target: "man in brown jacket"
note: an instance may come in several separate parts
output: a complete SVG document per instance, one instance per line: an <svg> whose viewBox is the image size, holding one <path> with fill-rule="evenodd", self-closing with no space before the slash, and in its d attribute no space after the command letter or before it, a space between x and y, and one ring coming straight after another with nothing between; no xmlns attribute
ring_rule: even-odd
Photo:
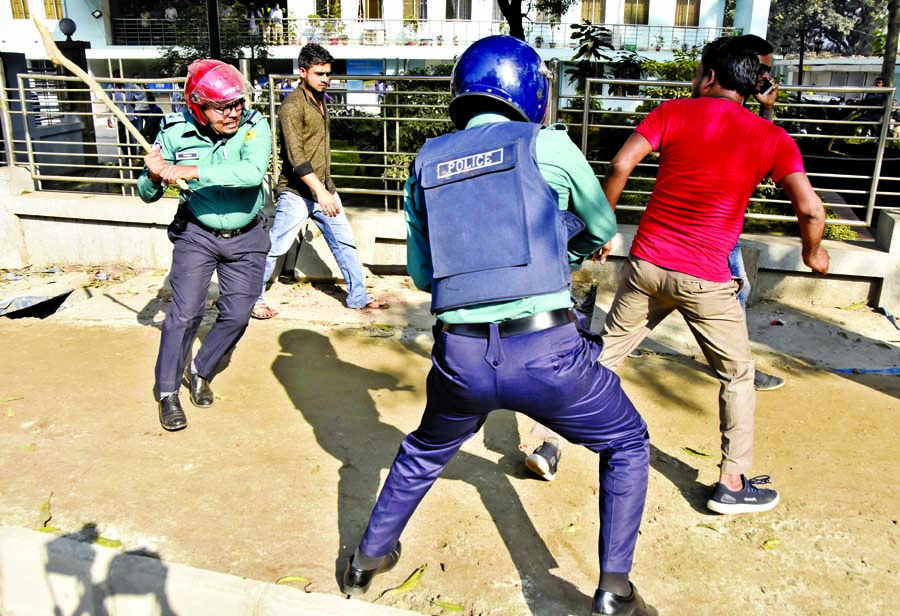
<svg viewBox="0 0 900 616"><path fill-rule="evenodd" d="M352 230L331 177L331 156L329 140L329 116L324 94L330 83L332 55L315 42L302 47L298 58L300 83L280 108L278 118L281 130L281 174L276 188L277 200L276 214L270 233L272 247L267 256L263 288L252 313L253 318L266 319L276 316L277 312L265 304L263 297L266 285L273 275L278 259L288 251L304 223L311 217L321 231L347 284L347 306L354 309L386 308L387 304L368 295L365 288L365 278Z"/></svg>

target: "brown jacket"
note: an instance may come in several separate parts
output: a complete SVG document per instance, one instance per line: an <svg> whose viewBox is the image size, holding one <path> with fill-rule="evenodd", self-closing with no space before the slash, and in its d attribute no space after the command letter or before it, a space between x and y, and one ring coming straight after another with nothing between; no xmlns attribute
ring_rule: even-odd
<svg viewBox="0 0 900 616"><path fill-rule="evenodd" d="M276 195L286 190L308 199L315 199L301 177L313 172L332 194L336 191L331 176L331 166L329 118L327 104L322 113L313 99L301 85L293 90L281 107L278 114L280 141L281 172L276 187Z"/></svg>

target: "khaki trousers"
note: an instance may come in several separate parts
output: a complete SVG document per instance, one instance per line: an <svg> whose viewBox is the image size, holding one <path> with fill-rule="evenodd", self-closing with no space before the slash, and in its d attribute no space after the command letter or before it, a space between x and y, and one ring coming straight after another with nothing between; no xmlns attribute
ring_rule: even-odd
<svg viewBox="0 0 900 616"><path fill-rule="evenodd" d="M721 471L727 474L748 473L752 465L755 409L754 368L744 314L736 297L739 289L736 282L713 282L661 268L631 255L623 269L623 275L602 332L604 346L599 363L614 370L666 316L677 310L682 315L720 383L719 406L722 456Z"/></svg>

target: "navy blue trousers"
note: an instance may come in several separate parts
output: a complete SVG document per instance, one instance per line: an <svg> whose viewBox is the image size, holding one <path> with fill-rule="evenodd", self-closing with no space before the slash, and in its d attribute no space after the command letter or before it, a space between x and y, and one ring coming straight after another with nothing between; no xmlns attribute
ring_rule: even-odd
<svg viewBox="0 0 900 616"><path fill-rule="evenodd" d="M181 233L169 229L169 237L174 246L169 280L172 292L172 300L169 312L162 325L162 333L155 371L157 392L178 392L186 362L205 312L208 290L213 273L217 272L220 295L216 301L218 315L194 360L199 376L212 381L220 361L236 344L246 330L252 309L261 288L266 256L270 246L269 237L263 222L244 234L227 239L220 239L190 222Z"/></svg>
<svg viewBox="0 0 900 616"><path fill-rule="evenodd" d="M619 377L596 362L602 347L599 337L570 324L529 334L500 338L495 324L491 326L490 338L476 338L446 333L436 326L432 356L433 366L427 378L427 403L420 426L404 439L372 513L359 549L364 555L376 558L390 553L419 503L463 443L478 431L492 410L507 409L523 413L566 438L599 454L599 507L600 521L599 558L601 572L630 572L646 495L649 470L649 436L645 423L622 389Z"/></svg>

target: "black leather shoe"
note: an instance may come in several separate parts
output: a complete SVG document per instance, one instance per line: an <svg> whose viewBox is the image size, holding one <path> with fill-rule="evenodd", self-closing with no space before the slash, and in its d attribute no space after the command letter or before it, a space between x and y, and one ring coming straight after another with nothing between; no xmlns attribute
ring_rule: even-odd
<svg viewBox="0 0 900 616"><path fill-rule="evenodd" d="M187 375L189 386L191 402L198 407L205 408L211 406L214 401L214 395L208 381L196 373L191 372L188 368Z"/></svg>
<svg viewBox="0 0 900 616"><path fill-rule="evenodd" d="M636 588L631 584L632 591L630 597L622 597L608 591L596 590L593 600L592 616L657 616L658 612L653 606L648 606L640 596Z"/></svg>
<svg viewBox="0 0 900 616"><path fill-rule="evenodd" d="M181 405L178 394L170 394L163 397L159 402L159 420L161 425L165 430L172 431L177 431L186 428L187 423L185 414Z"/></svg>
<svg viewBox="0 0 900 616"><path fill-rule="evenodd" d="M401 553L401 544L398 542L397 546L386 556L382 560L381 564L377 567L373 569L363 570L354 566L352 555L343 576L341 587L342 592L348 595L358 595L367 592L372 582L373 578L377 575L391 570L398 563Z"/></svg>

